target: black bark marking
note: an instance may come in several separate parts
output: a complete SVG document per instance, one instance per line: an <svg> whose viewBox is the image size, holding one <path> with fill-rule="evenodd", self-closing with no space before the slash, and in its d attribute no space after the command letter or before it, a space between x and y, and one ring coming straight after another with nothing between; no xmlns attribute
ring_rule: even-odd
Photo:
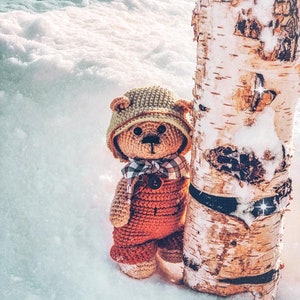
<svg viewBox="0 0 300 300"><path fill-rule="evenodd" d="M235 28L234 34L236 35L245 37L253 39L259 39L261 32L263 27L257 19L256 17L252 16L252 11L251 9L247 10L242 9L238 17L238 19Z"/></svg>
<svg viewBox="0 0 300 300"><path fill-rule="evenodd" d="M242 181L248 182L251 184L258 184L264 180L264 176L266 172L260 160L256 157L254 152L240 152L233 146L221 146L210 150L206 152L205 157L209 164L215 168L219 171L230 175Z"/></svg>
<svg viewBox="0 0 300 300"><path fill-rule="evenodd" d="M193 260L185 256L183 256L183 259L184 265L188 267L194 271L198 271L200 267L200 265L194 262L193 261Z"/></svg>
<svg viewBox="0 0 300 300"><path fill-rule="evenodd" d="M223 282L226 283L239 285L242 284L263 284L268 283L277 278L279 271L277 270L271 270L268 272L260 275L254 276L248 276L237 278L232 278L220 279L219 282Z"/></svg>
<svg viewBox="0 0 300 300"><path fill-rule="evenodd" d="M199 107L200 111L205 112L209 110L209 109L201 104L199 104Z"/></svg>
<svg viewBox="0 0 300 300"><path fill-rule="evenodd" d="M255 81L254 86L253 96L250 109L253 112L257 110L260 111L267 105L271 103L275 98L277 94L275 91L271 90L267 90L264 88L265 82L264 78L262 74L256 73Z"/></svg>

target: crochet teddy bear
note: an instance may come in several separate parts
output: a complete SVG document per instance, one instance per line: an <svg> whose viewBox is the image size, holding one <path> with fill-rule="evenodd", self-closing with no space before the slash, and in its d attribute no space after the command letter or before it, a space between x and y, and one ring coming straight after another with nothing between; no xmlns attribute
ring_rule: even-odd
<svg viewBox="0 0 300 300"><path fill-rule="evenodd" d="M191 146L191 127L187 114L191 112L192 106L191 102L176 97L170 90L157 86L133 89L127 92L122 96L114 99L111 103L112 116L107 133L107 144L114 156L127 164L122 170L123 176L117 186L110 213L110 221L114 227L113 234L114 243L110 252L112 259L117 262L122 272L131 277L140 279L150 277L156 270L158 260L162 270L172 270L172 266L182 263L182 238L185 207L188 185L188 165L183 155L187 153ZM174 274L174 281L180 279L181 274Z"/></svg>

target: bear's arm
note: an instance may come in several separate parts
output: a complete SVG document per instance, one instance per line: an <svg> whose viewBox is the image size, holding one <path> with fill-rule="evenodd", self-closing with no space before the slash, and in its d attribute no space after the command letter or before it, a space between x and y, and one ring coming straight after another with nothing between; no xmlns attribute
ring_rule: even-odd
<svg viewBox="0 0 300 300"><path fill-rule="evenodd" d="M112 202L111 208L110 211L110 220L113 226L116 227L121 227L127 224L129 220L130 216L130 204L128 201L127 196L128 198L127 189L127 180L123 177L119 182L117 186L114 198Z"/></svg>

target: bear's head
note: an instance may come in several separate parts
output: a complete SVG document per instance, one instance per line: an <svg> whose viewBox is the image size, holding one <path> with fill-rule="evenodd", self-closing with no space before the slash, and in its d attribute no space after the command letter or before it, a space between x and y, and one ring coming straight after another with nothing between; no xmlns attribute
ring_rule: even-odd
<svg viewBox="0 0 300 300"><path fill-rule="evenodd" d="M130 90L122 96L114 99L111 103L112 115L111 121L107 133L107 143L114 156L122 161L128 161L129 158L152 159L158 159L174 153L179 154L184 154L190 149L191 143L191 126L186 114L191 112L192 106L191 102L176 97L170 90L156 86L140 88Z"/></svg>

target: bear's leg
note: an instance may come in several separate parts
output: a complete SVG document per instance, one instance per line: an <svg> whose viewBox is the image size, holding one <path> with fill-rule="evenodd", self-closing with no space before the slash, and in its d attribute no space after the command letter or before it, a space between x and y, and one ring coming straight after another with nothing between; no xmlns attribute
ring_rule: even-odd
<svg viewBox="0 0 300 300"><path fill-rule="evenodd" d="M159 241L158 244L157 259L160 268L164 276L170 281L178 284L182 284L183 270L183 229L174 233Z"/></svg>
<svg viewBox="0 0 300 300"><path fill-rule="evenodd" d="M155 257L149 261L133 264L127 264L119 263L119 266L122 272L129 276L133 278L139 279L143 279L151 276L156 270L156 261Z"/></svg>
<svg viewBox="0 0 300 300"><path fill-rule="evenodd" d="M129 276L137 279L141 279L146 278L152 275L156 270L156 259L155 257L157 249L157 245L154 241L150 241L139 245L123 246L120 247L115 245L112 246L110 253L113 260L117 262L122 272Z"/></svg>

